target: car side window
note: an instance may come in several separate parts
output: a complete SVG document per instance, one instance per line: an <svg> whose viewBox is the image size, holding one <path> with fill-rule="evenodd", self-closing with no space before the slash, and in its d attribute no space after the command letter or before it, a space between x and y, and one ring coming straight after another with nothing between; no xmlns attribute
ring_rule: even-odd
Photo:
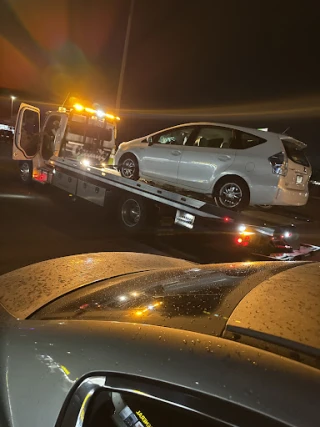
<svg viewBox="0 0 320 427"><path fill-rule="evenodd" d="M155 144L176 145L186 145L194 129L193 127L186 127L188 128L183 128L173 129L164 133L159 134L153 136L153 143Z"/></svg>
<svg viewBox="0 0 320 427"><path fill-rule="evenodd" d="M208 127L203 127L199 132L196 139L192 145L201 148L217 148L224 149L233 148L233 142L235 139L235 130L231 129L219 127L212 126Z"/></svg>
<svg viewBox="0 0 320 427"><path fill-rule="evenodd" d="M207 427L220 427L234 425L249 426L261 426L272 427L281 425L267 416L231 401L227 401L219 396L207 396L197 390L172 385L155 380L123 374L109 372L104 375L88 377L82 380L73 391L64 406L59 417L59 427L75 426L90 427L175 427L179 426L188 427L198 426Z"/></svg>
<svg viewBox="0 0 320 427"><path fill-rule="evenodd" d="M239 143L237 147L239 149L246 149L254 147L266 142L266 140L257 136L252 135L247 133L241 132L239 134Z"/></svg>
<svg viewBox="0 0 320 427"><path fill-rule="evenodd" d="M117 427L152 427L174 427L179 426L190 427L194 426L211 427L219 427L225 425L206 416L175 405L163 402L150 397L128 392L117 392L111 391L107 394L105 393L92 401L91 406L84 418L84 427L103 427L107 425Z"/></svg>

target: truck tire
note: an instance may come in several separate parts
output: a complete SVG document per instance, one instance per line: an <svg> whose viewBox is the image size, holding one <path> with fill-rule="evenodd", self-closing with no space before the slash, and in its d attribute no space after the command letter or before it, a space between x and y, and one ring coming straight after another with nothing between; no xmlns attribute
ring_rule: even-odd
<svg viewBox="0 0 320 427"><path fill-rule="evenodd" d="M241 178L237 176L232 175L226 176L220 179L215 186L214 193L214 197L217 205L221 207L235 211L240 211L245 209L248 207L250 200L250 191L248 186L246 182Z"/></svg>
<svg viewBox="0 0 320 427"><path fill-rule="evenodd" d="M28 185L30 185L32 182L33 163L32 161L24 160L23 161L19 161L19 164L20 178L23 184Z"/></svg>
<svg viewBox="0 0 320 427"><path fill-rule="evenodd" d="M121 197L118 204L118 215L120 223L121 228L126 231L133 234L148 231L150 223L150 218L148 218L148 213L150 212L150 208L147 200L133 194L126 194Z"/></svg>

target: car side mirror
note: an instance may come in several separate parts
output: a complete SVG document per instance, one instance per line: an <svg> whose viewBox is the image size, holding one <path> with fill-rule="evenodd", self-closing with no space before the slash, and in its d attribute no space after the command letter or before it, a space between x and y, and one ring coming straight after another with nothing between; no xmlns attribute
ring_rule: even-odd
<svg viewBox="0 0 320 427"><path fill-rule="evenodd" d="M147 138L147 142L149 146L153 145L153 140L151 136Z"/></svg>

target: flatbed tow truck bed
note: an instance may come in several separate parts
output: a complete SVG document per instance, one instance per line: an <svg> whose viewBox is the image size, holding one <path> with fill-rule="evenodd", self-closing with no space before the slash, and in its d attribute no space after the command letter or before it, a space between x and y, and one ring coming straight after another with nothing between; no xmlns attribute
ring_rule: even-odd
<svg viewBox="0 0 320 427"><path fill-rule="evenodd" d="M163 239L171 233L176 236L176 244L179 235L183 234L182 230L171 226L178 225L184 228L184 234L188 230L190 241L197 235L202 235L202 242L209 239L211 247L215 245L217 252L232 253L233 257L235 252L242 258L247 257L254 259L290 260L307 258L319 251L320 247L311 245L300 244L299 236L294 226L286 224L270 224L263 219L252 216L248 213L244 214L221 208L215 205L212 199L195 194L191 194L140 180L136 181L121 177L118 171L112 167L106 167L86 166L77 161L58 157L51 157L48 166L39 170L34 174L33 179L38 182L51 184L67 192L74 198L81 198L99 205L115 209L121 224L128 232L150 232L150 222L158 235L162 233ZM160 223L165 224L159 231Z"/></svg>

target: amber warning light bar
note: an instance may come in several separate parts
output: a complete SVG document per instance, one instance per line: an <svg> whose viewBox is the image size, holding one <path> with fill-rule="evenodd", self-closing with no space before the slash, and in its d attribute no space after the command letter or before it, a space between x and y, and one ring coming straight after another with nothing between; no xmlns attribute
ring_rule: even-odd
<svg viewBox="0 0 320 427"><path fill-rule="evenodd" d="M86 112L97 116L100 118L107 118L111 120L115 120L120 121L120 118L117 116L112 115L104 112L101 110L97 110L83 106L82 104L77 103L73 105L73 109L74 109L79 112Z"/></svg>

